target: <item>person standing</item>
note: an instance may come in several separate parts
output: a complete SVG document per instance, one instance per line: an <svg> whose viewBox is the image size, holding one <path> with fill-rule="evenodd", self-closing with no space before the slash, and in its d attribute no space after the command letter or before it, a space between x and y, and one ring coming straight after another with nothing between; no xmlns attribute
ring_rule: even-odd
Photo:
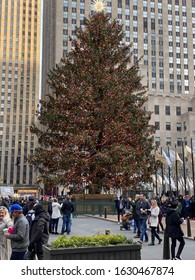
<svg viewBox="0 0 195 280"><path fill-rule="evenodd" d="M134 213L133 212L133 201L131 197L128 197L126 204L125 214L130 212L131 214ZM131 219L129 219L129 229L130 231L133 223L132 218L132 217L133 216L131 215Z"/></svg>
<svg viewBox="0 0 195 280"><path fill-rule="evenodd" d="M36 203L35 201L31 201L29 204L28 208L28 212L26 216L25 216L27 219L29 223L29 230L30 230L32 225L32 221L33 221L35 217L34 210L33 208Z"/></svg>
<svg viewBox="0 0 195 280"><path fill-rule="evenodd" d="M171 238L171 252L172 260L181 260L181 254L184 248L185 244L184 237L183 239L184 234L182 230L180 225L183 223L184 219L185 218L180 218L180 216L176 209L177 209L178 205L178 203L176 202L172 202L169 206L167 210L166 219L166 233L169 238ZM176 256L175 254L176 246L176 241L178 240L180 244L179 245Z"/></svg>
<svg viewBox="0 0 195 280"><path fill-rule="evenodd" d="M159 208L157 204L157 201L155 199L151 199L151 202L150 215L148 219L148 222L150 226L151 230L151 243L147 245L151 246L155 245L155 237L157 238L159 242L158 241L159 245L162 241L162 240L159 235L158 235L156 231L158 223L158 218L160 209Z"/></svg>
<svg viewBox="0 0 195 280"><path fill-rule="evenodd" d="M35 217L32 223L30 231L30 243L28 249L28 259L31 260L35 259L35 254L39 260L43 260L43 247L42 249L43 244L47 244L49 239L49 226L50 216L48 212L44 210L43 206L40 204L36 204L33 209L34 209Z"/></svg>
<svg viewBox="0 0 195 280"><path fill-rule="evenodd" d="M124 215L126 206L126 202L122 197L121 195L118 199L118 197L114 200L116 209L117 211L118 224L120 224L120 217Z"/></svg>
<svg viewBox="0 0 195 280"><path fill-rule="evenodd" d="M137 204L139 200L139 194L137 194L136 193L135 198L132 205L133 207L133 212L134 228L134 232L135 234L137 229L137 234L133 237L136 238L140 238L140 218L139 214L137 210Z"/></svg>
<svg viewBox="0 0 195 280"><path fill-rule="evenodd" d="M140 194L139 199L136 206L137 210L138 215L139 213L140 223L140 229L141 233L140 236L140 240L138 242L142 244L143 242L144 236L145 238L145 242L148 242L147 226L148 212L149 208L150 210L150 205L148 201L146 199L144 195L145 194Z"/></svg>
<svg viewBox="0 0 195 280"><path fill-rule="evenodd" d="M66 229L67 235L69 235L71 231L71 227L72 221L71 216L74 211L74 206L72 202L71 202L69 198L67 198L63 203L61 208L61 212L63 215L63 222L62 227L61 234L64 234L65 232L65 227Z"/></svg>
<svg viewBox="0 0 195 280"><path fill-rule="evenodd" d="M11 228L13 227L13 222L10 217L8 211L6 207L2 206L0 206L0 260L9 260L11 255L11 244L10 240L5 238L4 235L5 232L3 231L7 229L7 231Z"/></svg>
<svg viewBox="0 0 195 280"><path fill-rule="evenodd" d="M52 217L51 215L52 221L52 233L55 234L59 234L58 231L58 227L59 219L61 216L60 209L61 211L61 206L58 202L57 198L54 198L52 205Z"/></svg>
<svg viewBox="0 0 195 280"><path fill-rule="evenodd" d="M11 245L12 251L11 255L10 260L23 260L25 259L25 255L27 251L29 243L29 224L26 218L23 214L22 211L23 213L22 207L18 204L13 204L10 210L9 211L13 217L14 218L14 222L13 233L9 233L9 232L4 235L7 239L11 239Z"/></svg>
<svg viewBox="0 0 195 280"><path fill-rule="evenodd" d="M49 233L52 233L52 204L54 199L52 199L54 198L50 196L48 202L48 206L47 210L50 216L49 231Z"/></svg>
<svg viewBox="0 0 195 280"><path fill-rule="evenodd" d="M28 200L28 204L27 202L23 207L23 212L24 216L26 216L28 212L30 203L33 201L35 201L35 197L33 196L29 196Z"/></svg>
<svg viewBox="0 0 195 280"><path fill-rule="evenodd" d="M7 208L8 211L9 209L9 199L7 196L6 198L4 197L5 198L0 197L0 206L3 206Z"/></svg>

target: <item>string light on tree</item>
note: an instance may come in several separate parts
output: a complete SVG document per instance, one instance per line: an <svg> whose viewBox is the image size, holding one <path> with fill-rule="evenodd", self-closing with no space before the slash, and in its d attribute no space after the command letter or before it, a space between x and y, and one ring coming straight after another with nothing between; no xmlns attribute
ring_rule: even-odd
<svg viewBox="0 0 195 280"><path fill-rule="evenodd" d="M154 128L149 123L151 113L143 110L143 105L147 99L145 88L141 82L141 78L138 74L139 67L138 63L129 67L132 55L130 47L122 43L124 38L123 26L119 24L117 20L111 20L104 11L105 1L93 1L95 12L89 19L85 18L84 23L85 29L77 28L75 32L76 39L72 39L73 49L69 53L67 58L61 60L60 64L48 74L48 81L51 91L47 98L40 100L41 108L38 116L41 127L35 125L31 126L30 131L38 136L39 146L29 158L29 162L34 165L44 183L49 189L59 185L83 185L83 177L91 193L100 193L103 188L136 188L140 182L151 182L151 176L154 172L153 140ZM42 125L48 128L42 130Z"/></svg>
<svg viewBox="0 0 195 280"><path fill-rule="evenodd" d="M96 12L101 12L105 11L106 7L106 2L103 0L95 0L93 1L94 9Z"/></svg>

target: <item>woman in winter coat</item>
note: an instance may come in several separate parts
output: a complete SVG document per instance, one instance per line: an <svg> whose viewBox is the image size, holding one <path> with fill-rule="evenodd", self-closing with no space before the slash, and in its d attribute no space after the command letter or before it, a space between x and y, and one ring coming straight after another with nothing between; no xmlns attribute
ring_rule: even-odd
<svg viewBox="0 0 195 280"><path fill-rule="evenodd" d="M39 260L43 260L43 250L42 248L43 244L47 244L48 243L49 235L49 226L50 216L48 212L46 212L41 204L37 204L34 206L35 216L35 217L32 223L30 231L30 244L28 250L29 250L28 255L28 259L31 260L35 259L35 254Z"/></svg>
<svg viewBox="0 0 195 280"><path fill-rule="evenodd" d="M52 217L51 215L52 219L52 233L55 234L59 234L58 231L58 226L60 216L61 218L60 208L61 210L61 205L59 204L57 199L55 197L54 200L52 204Z"/></svg>
<svg viewBox="0 0 195 280"><path fill-rule="evenodd" d="M0 206L0 260L10 260L11 252L12 251L11 246L11 240L4 237L4 230L6 229L13 228L13 222L10 217L8 211L6 207L2 206Z"/></svg>
<svg viewBox="0 0 195 280"><path fill-rule="evenodd" d="M167 210L166 219L166 232L167 236L171 238L171 250L172 260L180 260L181 258L181 254L185 245L185 244L184 237L183 239L184 234L182 230L180 225L183 223L184 219L182 218L180 218L179 214L176 209L178 207L178 203L176 202L172 202ZM178 250L176 255L175 257L176 241L178 240L180 244L179 245Z"/></svg>
<svg viewBox="0 0 195 280"><path fill-rule="evenodd" d="M155 245L155 236L158 240L159 245L162 241L162 240L159 235L158 235L156 231L158 224L158 218L160 210L160 209L157 204L157 201L154 199L152 199L151 202L150 215L148 219L148 222L151 229L151 243L147 245L151 246Z"/></svg>

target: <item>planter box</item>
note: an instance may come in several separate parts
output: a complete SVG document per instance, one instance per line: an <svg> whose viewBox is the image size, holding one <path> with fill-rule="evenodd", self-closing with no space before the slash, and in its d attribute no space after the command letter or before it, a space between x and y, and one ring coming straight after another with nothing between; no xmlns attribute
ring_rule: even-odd
<svg viewBox="0 0 195 280"><path fill-rule="evenodd" d="M44 256L44 260L141 260L141 245L137 244L133 245L128 245L106 246L99 247L79 248L63 248L53 249L48 247L44 245L43 248Z"/></svg>

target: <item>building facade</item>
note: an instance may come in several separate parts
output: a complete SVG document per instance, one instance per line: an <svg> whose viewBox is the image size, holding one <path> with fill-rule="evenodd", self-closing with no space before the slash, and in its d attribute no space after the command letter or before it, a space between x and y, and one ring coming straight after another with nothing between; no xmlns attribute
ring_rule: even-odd
<svg viewBox="0 0 195 280"><path fill-rule="evenodd" d="M167 154L170 150L176 150L182 156L184 144L191 146L191 140L195 141L195 92L194 88L195 82L195 0L105 0L106 8L106 13L112 18L117 19L123 26L125 34L125 40L127 44L132 44L133 58L135 62L141 57L140 64L140 75L143 76L142 83L146 86L148 99L145 105L145 110L152 112L150 123L156 127L156 132L154 138L155 143L160 145L159 152L163 149ZM42 91L43 97L49 90L46 82L47 78L47 73L64 57L71 51L72 43L68 36L75 37L75 27L83 27L83 19L93 13L94 6L92 0L58 0L56 1L46 0L44 7L44 20L43 53L43 76ZM180 177L182 178L184 171L192 178L192 168L190 160L185 166L180 167ZM171 175L176 177L175 170L171 170ZM170 173L167 167L165 172ZM165 178L161 185L165 184Z"/></svg>
<svg viewBox="0 0 195 280"><path fill-rule="evenodd" d="M153 112L150 123L156 125L155 142L165 147L168 145L173 148L176 142L178 147L181 147L181 141L184 140L189 146L191 137L195 137L195 109L192 100L194 96L195 72L195 1L191 0L145 0L141 1L137 0L106 0L106 11L111 18L118 19L123 24L126 35L125 39L127 43L131 43L135 61L141 57L140 66L141 74L143 77L142 83L147 87L148 100L145 109ZM52 46L52 52L51 56L43 54L44 65L46 70L43 76L46 77L45 74L51 67L60 62L61 57L65 56L71 49L71 41L69 41L69 36L74 37L74 30L76 26L83 26L83 21L84 17L88 17L93 11L93 1L89 0L63 0L53 1L49 0L45 2L45 18L44 22L47 27L45 31L44 50L48 44ZM47 90L45 89L46 83L46 78L43 78L43 95ZM51 8L48 14L49 3ZM51 9L53 14L51 17Z"/></svg>
<svg viewBox="0 0 195 280"><path fill-rule="evenodd" d="M33 169L26 161L28 155L32 154L37 144L35 136L30 134L29 127L36 122L36 113L41 84L42 99L48 91L47 80L47 74L71 50L72 44L68 36L75 37L74 31L76 26L83 26L83 19L93 13L93 5L91 0L0 0L0 90L1 102L0 125L0 172L1 182L5 184L31 185L36 183L36 174ZM195 73L195 0L106 0L106 11L111 18L118 19L122 23L126 35L125 39L127 44L132 43L133 58L136 62L141 56L140 67L140 73L143 77L142 83L147 86L148 101L144 109L153 112L150 122L156 126L155 142L160 144L165 150L168 146L172 148L177 144L177 148L181 150L181 144L183 140L190 146L190 139L195 137L195 106L194 95ZM40 65L42 59L42 82L40 72Z"/></svg>
<svg viewBox="0 0 195 280"><path fill-rule="evenodd" d="M36 114L39 97L40 79L40 61L41 57L40 52L41 13L42 0L0 0L0 97L1 101L0 122L0 170L1 184L5 184L17 186L21 185L26 186L31 186L36 183L36 175L32 166L28 164L27 159L28 155L32 154L37 145L37 141L34 136L30 133L29 129L36 121Z"/></svg>

